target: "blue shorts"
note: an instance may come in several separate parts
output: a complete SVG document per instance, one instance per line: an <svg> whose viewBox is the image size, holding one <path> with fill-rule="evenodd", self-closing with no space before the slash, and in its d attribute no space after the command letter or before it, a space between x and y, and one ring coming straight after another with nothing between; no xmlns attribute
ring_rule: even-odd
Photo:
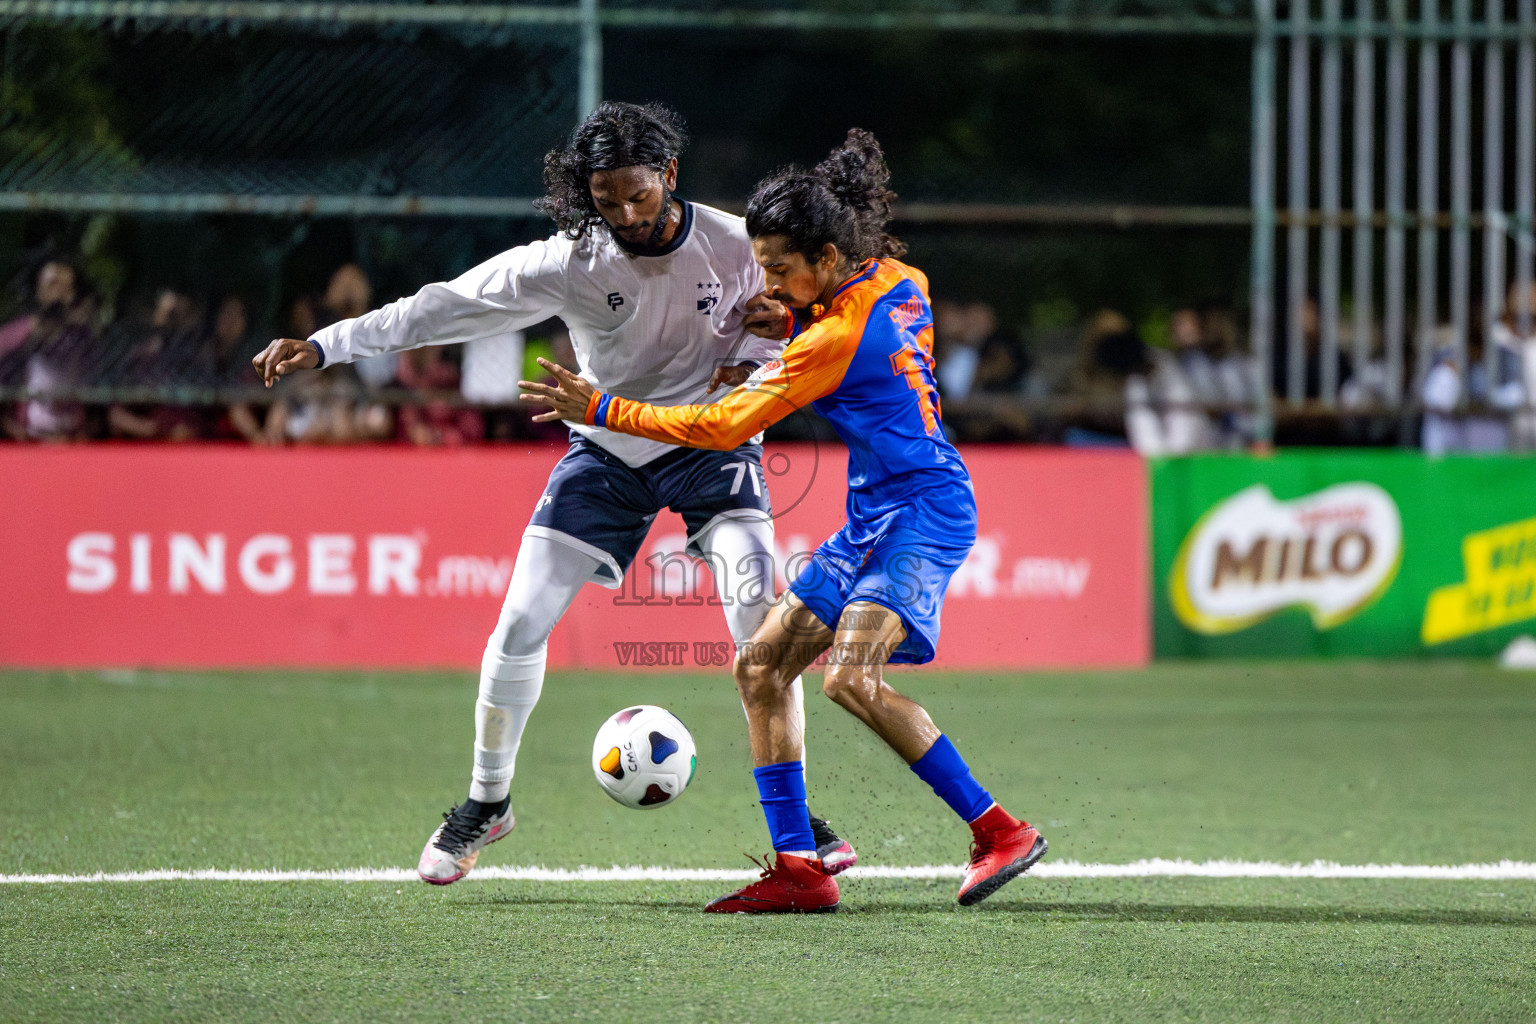
<svg viewBox="0 0 1536 1024"><path fill-rule="evenodd" d="M939 637L942 602L951 577L967 557L976 539L976 504L969 480L944 475L929 479L894 498L867 497L849 492L849 522L820 546L789 588L821 622L834 630L846 606L862 600L891 609L900 617L908 635L888 658L889 662L923 664L933 659Z"/></svg>
<svg viewBox="0 0 1536 1024"><path fill-rule="evenodd" d="M621 585L624 573L638 552L653 520L666 507L680 514L688 532L687 553L702 557L697 543L718 518L771 519L771 504L761 465L761 446L749 443L731 451L677 449L639 467L631 467L599 445L577 436L552 472L524 535L544 536L582 550L601 562L592 580L615 590Z"/></svg>

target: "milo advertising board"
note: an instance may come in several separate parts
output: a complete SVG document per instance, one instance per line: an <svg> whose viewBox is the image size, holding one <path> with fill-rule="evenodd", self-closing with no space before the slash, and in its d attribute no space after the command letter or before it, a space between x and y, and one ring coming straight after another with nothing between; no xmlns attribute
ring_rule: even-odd
<svg viewBox="0 0 1536 1024"><path fill-rule="evenodd" d="M1217 455L1152 462L1154 648L1159 657L1258 655L1489 655L1522 632L1536 633L1536 459L1527 457L1427 459L1415 452L1289 451L1266 458Z"/></svg>

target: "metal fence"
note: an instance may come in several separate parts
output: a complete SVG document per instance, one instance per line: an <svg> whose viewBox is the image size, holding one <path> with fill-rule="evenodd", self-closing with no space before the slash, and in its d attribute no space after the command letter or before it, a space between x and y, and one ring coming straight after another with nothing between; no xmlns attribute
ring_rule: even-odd
<svg viewBox="0 0 1536 1024"><path fill-rule="evenodd" d="M897 211L908 224L1246 229L1251 232L1250 308L1258 435L1270 437L1277 416L1338 409L1345 368L1377 367L1382 409L1411 408L1444 324L1461 367L1474 338L1485 342L1486 373L1497 370L1489 338L1501 317L1513 317L1520 335L1531 335L1532 223L1536 0L1025 0L841 0L741 0L725 10L706 0L437 3L414 0L0 0L6 80L26 68L17 40L25 30L61 26L91 29L95 60L127 88L154 92L149 116L118 118L115 135L9 131L0 177L0 210L126 213L238 213L258 216L527 217L537 186L538 154L602 95L604 34L644 31L1054 34L1133 38L1191 37L1252 48L1252 191L1249 206L955 202L920 197ZM206 96L177 90L176 69L195 65L226 84Z"/></svg>
<svg viewBox="0 0 1536 1024"><path fill-rule="evenodd" d="M1283 406L1338 406L1342 355L1357 369L1379 361L1387 403L1411 400L1434 358L1438 328L1447 323L1455 361L1466 369L1470 338L1485 342L1485 373L1497 374L1491 336L1500 317L1512 313L1520 336L1531 335L1533 144L1536 126L1536 5L1530 0L1387 1L1355 0L1346 11L1344 0L1293 3L1281 19L1272 0L1256 0L1253 69L1253 220L1251 335L1259 367L1267 382L1274 367L1284 372ZM1309 302L1317 304L1317 387L1308 393ZM1283 220L1284 278L1275 262L1279 220ZM1284 170L1285 206L1277 206L1276 176ZM1276 330L1276 296L1282 301L1284 331ZM1275 139L1281 110L1286 124L1283 145ZM1513 280L1516 309L1504 307Z"/></svg>

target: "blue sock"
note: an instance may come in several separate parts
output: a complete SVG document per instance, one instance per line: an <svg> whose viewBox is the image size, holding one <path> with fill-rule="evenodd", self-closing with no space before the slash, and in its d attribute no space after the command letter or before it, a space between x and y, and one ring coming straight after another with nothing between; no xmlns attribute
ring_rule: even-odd
<svg viewBox="0 0 1536 1024"><path fill-rule="evenodd" d="M800 760L755 768L754 773L760 795L760 802L766 818L773 847L777 851L815 851L815 842L809 821L803 764Z"/></svg>
<svg viewBox="0 0 1536 1024"><path fill-rule="evenodd" d="M965 762L949 739L942 734L929 750L909 767L947 804L964 820L969 823L987 811L994 802L991 796L974 778Z"/></svg>

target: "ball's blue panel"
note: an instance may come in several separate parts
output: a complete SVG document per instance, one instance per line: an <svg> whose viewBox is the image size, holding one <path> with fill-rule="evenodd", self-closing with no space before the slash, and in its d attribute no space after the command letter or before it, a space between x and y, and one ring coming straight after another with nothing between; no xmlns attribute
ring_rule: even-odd
<svg viewBox="0 0 1536 1024"><path fill-rule="evenodd" d="M668 757L679 749L679 745L677 741L657 731L652 731L649 735L652 762L659 765Z"/></svg>

